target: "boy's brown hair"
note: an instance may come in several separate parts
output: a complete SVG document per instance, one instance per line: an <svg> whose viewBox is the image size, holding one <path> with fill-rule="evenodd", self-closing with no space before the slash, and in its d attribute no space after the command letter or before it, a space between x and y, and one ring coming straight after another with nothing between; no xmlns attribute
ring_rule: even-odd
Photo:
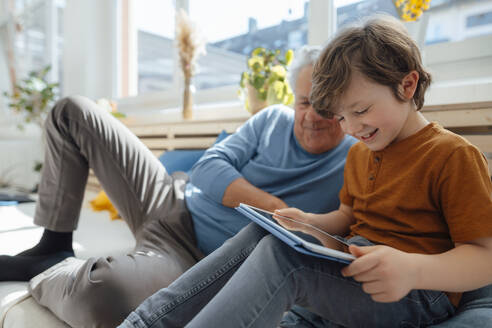
<svg viewBox="0 0 492 328"><path fill-rule="evenodd" d="M423 67L419 50L416 44L411 38L401 23L390 16L377 16L370 19L360 27L351 27L340 32L323 50L314 67L312 88L310 99L313 107L320 115L328 117L335 112L334 108L342 93L347 89L350 82L352 70L356 69L372 81L390 87L396 98L402 102L406 100L400 92L398 87L404 77L410 72L414 70L419 73L419 81L413 98L417 110L422 108L424 101L424 94L431 81L431 76Z"/></svg>

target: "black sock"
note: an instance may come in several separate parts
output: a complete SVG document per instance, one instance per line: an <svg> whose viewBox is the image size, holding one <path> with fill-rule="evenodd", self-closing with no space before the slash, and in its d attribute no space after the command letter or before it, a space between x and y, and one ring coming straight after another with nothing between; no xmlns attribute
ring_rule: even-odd
<svg viewBox="0 0 492 328"><path fill-rule="evenodd" d="M0 267L2 268L0 271L0 281L28 281L35 276L68 257L74 256L73 251L61 251L49 255L27 256L8 256L4 255L0 256Z"/></svg>
<svg viewBox="0 0 492 328"><path fill-rule="evenodd" d="M34 256L47 255L55 253L64 251L73 252L72 244L72 240L73 232L58 232L52 231L45 229L43 234L38 244L33 247L18 254L18 256Z"/></svg>
<svg viewBox="0 0 492 328"><path fill-rule="evenodd" d="M45 229L43 234L38 244L31 248L22 252L15 256L0 256L0 281L28 281L33 277L66 258L74 255L72 244L72 232L56 232Z"/></svg>

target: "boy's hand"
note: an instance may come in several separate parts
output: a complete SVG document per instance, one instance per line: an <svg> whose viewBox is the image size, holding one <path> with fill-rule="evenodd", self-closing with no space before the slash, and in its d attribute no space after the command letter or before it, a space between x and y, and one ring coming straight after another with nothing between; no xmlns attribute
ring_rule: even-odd
<svg viewBox="0 0 492 328"><path fill-rule="evenodd" d="M284 208L282 209L278 209L274 211L275 215L273 217L278 223L287 229L290 230L304 231L305 226L289 220L282 219L279 215L294 219L295 220L306 223L310 223L309 220L309 213L306 213L296 208Z"/></svg>
<svg viewBox="0 0 492 328"><path fill-rule="evenodd" d="M351 245L348 250L358 258L342 270L342 275L346 277L352 277L357 281L361 282L363 291L369 294L374 301L381 302L394 302L398 301L409 293L415 287L418 273L411 254L403 252L387 246L378 245L362 247Z"/></svg>

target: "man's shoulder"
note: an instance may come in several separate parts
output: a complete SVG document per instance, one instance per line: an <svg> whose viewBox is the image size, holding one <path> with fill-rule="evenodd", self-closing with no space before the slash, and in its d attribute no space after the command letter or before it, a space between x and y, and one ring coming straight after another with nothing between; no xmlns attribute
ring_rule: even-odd
<svg viewBox="0 0 492 328"><path fill-rule="evenodd" d="M294 109L291 108L284 105L278 104L267 107L255 115L256 116L262 117L265 119L269 119L276 118L285 120L292 121L294 117Z"/></svg>
<svg viewBox="0 0 492 328"><path fill-rule="evenodd" d="M292 125L294 121L294 111L292 108L282 105L278 104L267 107L254 115L249 119L248 123L257 129L264 130L270 127L274 130L280 129L284 129L288 126Z"/></svg>

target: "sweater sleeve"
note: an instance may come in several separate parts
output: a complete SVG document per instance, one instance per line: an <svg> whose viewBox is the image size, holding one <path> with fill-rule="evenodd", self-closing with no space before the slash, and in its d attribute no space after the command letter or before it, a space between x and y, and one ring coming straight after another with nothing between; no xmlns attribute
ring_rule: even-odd
<svg viewBox="0 0 492 328"><path fill-rule="evenodd" d="M265 109L251 118L240 127L237 132L231 135L219 143L208 149L197 163L192 167L191 180L192 184L199 188L208 197L221 204L226 189L232 182L242 176L240 172L242 168L256 153L267 117L269 111Z"/></svg>

